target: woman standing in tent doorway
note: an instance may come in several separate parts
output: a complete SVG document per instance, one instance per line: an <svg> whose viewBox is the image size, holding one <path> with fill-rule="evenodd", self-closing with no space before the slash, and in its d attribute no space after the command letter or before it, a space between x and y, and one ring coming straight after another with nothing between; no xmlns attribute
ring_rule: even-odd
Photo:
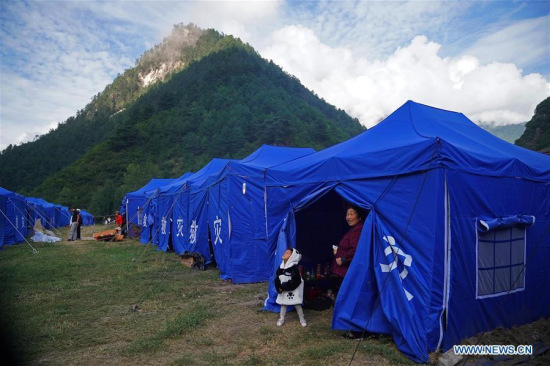
<svg viewBox="0 0 550 366"><path fill-rule="evenodd" d="M340 241L335 249L335 258L332 265L331 270L332 273L336 279L336 285L334 291L336 294L349 268L351 262L355 254L360 235L363 227L363 211L358 207L351 204L347 206L346 216L346 220L350 228Z"/></svg>

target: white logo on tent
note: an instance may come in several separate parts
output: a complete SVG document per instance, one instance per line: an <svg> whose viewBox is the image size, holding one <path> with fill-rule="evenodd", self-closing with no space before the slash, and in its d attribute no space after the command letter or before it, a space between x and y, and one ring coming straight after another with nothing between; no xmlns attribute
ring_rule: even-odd
<svg viewBox="0 0 550 366"><path fill-rule="evenodd" d="M183 231L183 219L177 219L177 232L176 237L184 236Z"/></svg>
<svg viewBox="0 0 550 366"><path fill-rule="evenodd" d="M167 222L165 217L164 216L161 220L161 233L162 235L166 235L166 224Z"/></svg>
<svg viewBox="0 0 550 366"><path fill-rule="evenodd" d="M191 244L195 244L197 239L197 234L198 226L195 219L194 221L193 219L190 229L190 234L189 239Z"/></svg>
<svg viewBox="0 0 550 366"><path fill-rule="evenodd" d="M412 263L412 256L404 253L401 248L396 247L395 239L391 236L384 236L384 240L390 245L385 248L384 253L387 256L391 254L393 258L393 261L390 265L381 263L380 264L382 272L389 272L393 270L398 268L398 264L401 257L405 259L402 260L403 266L403 270L399 274L402 281L407 277L408 273L407 267L410 267ZM414 296L410 293L403 287L405 293L408 300L410 301Z"/></svg>
<svg viewBox="0 0 550 366"><path fill-rule="evenodd" d="M223 242L220 236L221 232L221 228L222 220L217 216L216 215L216 219L214 222L214 229L216 238L215 239L214 244L218 244L218 239L220 243L224 243Z"/></svg>
<svg viewBox="0 0 550 366"><path fill-rule="evenodd" d="M146 227L147 225L147 215L148 214L144 213L143 220L143 227Z"/></svg>

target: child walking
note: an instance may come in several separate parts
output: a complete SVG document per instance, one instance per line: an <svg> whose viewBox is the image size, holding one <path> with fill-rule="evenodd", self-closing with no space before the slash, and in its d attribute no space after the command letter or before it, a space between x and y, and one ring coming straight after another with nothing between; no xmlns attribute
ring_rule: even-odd
<svg viewBox="0 0 550 366"><path fill-rule="evenodd" d="M286 250L282 257L282 262L276 272L275 281L275 287L278 293L276 301L279 305L281 305L280 316L277 322L277 326L283 326L287 308L288 305L293 305L298 313L300 323L303 327L307 326L302 307L304 286L304 282L299 272L298 264L301 259L301 255L298 250L290 248Z"/></svg>

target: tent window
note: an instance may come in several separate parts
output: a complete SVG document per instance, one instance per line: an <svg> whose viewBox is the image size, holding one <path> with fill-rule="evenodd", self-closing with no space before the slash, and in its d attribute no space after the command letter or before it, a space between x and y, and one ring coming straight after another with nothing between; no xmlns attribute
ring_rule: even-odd
<svg viewBox="0 0 550 366"><path fill-rule="evenodd" d="M486 232L478 232L477 263L477 299L497 296L524 290L525 286L525 274L524 267L525 265L526 229L522 227L514 226L510 227L491 230Z"/></svg>

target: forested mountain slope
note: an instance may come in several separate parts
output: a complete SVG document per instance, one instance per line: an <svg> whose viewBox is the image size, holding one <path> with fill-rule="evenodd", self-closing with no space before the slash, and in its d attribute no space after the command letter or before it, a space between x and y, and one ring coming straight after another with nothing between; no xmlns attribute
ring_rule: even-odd
<svg viewBox="0 0 550 366"><path fill-rule="evenodd" d="M108 104L109 99L101 95L74 119L81 118L80 125L90 123L90 131L77 127L73 132L81 135L84 140L93 138L96 142L86 145L65 140L59 136L62 126L47 138L61 140L54 155L44 150L41 154L41 160L57 159L61 155L77 154L63 163L49 164L43 169L46 179L42 181L31 171L28 179L40 184L35 188L30 184L16 184L32 194L57 203L87 207L95 214L104 214L116 207L125 192L139 188L152 177L177 177L185 172L198 170L214 157L243 158L265 143L286 146L324 148L349 138L364 130L357 120L328 104L308 90L294 77L283 72L280 67L263 59L249 46L234 38L211 30L203 32L194 45L186 49L198 53L185 66L167 73L163 81L152 84L145 89L129 82L133 77L127 78L130 93L124 97L125 102ZM2 164L19 146L2 154ZM135 73L138 81L145 73L132 70L124 74ZM27 164L14 164L13 169L29 168ZM150 66L149 75L159 75ZM24 145L38 146L37 142ZM203 56L205 47L210 51ZM82 115L89 115L89 119L83 119Z"/></svg>
<svg viewBox="0 0 550 366"><path fill-rule="evenodd" d="M543 150L550 149L550 97L543 101L536 107L534 116L532 118L527 124L524 132L519 139L516 140L515 144L530 149L538 151Z"/></svg>
<svg viewBox="0 0 550 366"><path fill-rule="evenodd" d="M0 155L0 186L25 194L30 194L44 179L76 161L95 145L109 137L117 122L111 117L132 103L141 95L147 92L150 86L167 78L174 72L183 69L191 62L198 60L223 46L223 37L214 31L203 31L192 24L185 25L175 25L171 35L158 45L144 53L136 62L136 66L119 74L111 84L107 85L103 92L93 96L91 102L47 134L37 137L34 141L15 146L9 145Z"/></svg>

